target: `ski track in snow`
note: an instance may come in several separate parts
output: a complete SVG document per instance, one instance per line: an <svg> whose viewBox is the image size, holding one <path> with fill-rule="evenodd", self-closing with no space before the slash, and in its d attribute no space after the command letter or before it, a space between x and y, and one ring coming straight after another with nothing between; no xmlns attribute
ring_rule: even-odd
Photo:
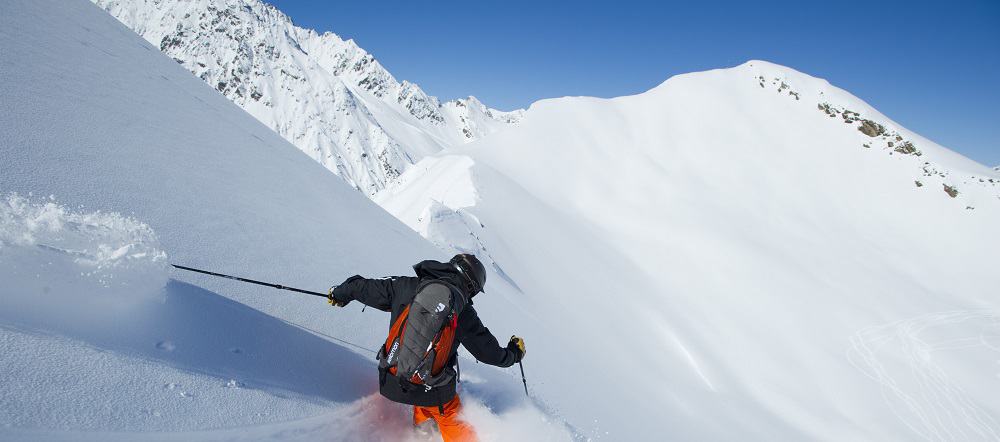
<svg viewBox="0 0 1000 442"><path fill-rule="evenodd" d="M863 329L853 336L847 356L850 363L879 384L883 398L894 414L912 430L927 441L970 440L1000 440L1000 426L988 410L983 409L959 383L934 358L936 351L985 351L997 358L996 363L1000 364L1000 317L992 310L971 310L934 313ZM948 332L947 327L956 328L961 325L974 327L979 331L972 335L935 342L928 342L934 331ZM897 357L905 367L888 368Z"/></svg>

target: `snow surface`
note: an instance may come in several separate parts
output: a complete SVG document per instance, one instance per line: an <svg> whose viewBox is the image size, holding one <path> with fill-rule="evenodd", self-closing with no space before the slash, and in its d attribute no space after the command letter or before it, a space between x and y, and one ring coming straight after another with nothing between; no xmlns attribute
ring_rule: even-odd
<svg viewBox="0 0 1000 442"><path fill-rule="evenodd" d="M330 308L324 299L167 269L167 261L321 291L355 273L370 275L407 274L416 261L446 255L96 6L84 0L16 0L0 2L0 93L7 108L0 116L0 398L0 440L228 440L232 439L429 440L413 433L408 409L378 397L373 350L384 337L389 319L381 311ZM467 362L463 363L463 395L468 417L486 440L520 439L527 435L555 441L571 437L566 425L525 399L516 373ZM487 324L500 312L480 311ZM494 327L501 337L514 330Z"/></svg>
<svg viewBox="0 0 1000 442"><path fill-rule="evenodd" d="M760 60L732 68L677 76L644 94L610 99L580 97L545 100L533 104L517 127L422 160L375 200L444 250L474 250L485 255L502 276L489 279L485 310L509 302L518 313L499 316L496 327L515 328L527 338L529 354L525 362L537 395L583 434L613 440L650 439L709 440L997 440L1000 432L1000 310L995 252L1000 249L1000 174L909 131L850 94L816 78ZM884 134L863 134L864 119L882 125ZM900 148L908 140L917 152Z"/></svg>
<svg viewBox="0 0 1000 442"><path fill-rule="evenodd" d="M473 97L442 103L407 81L399 82L371 55L351 41L330 33L319 34L293 25L292 21L273 6L258 0L92 0L152 44L324 166L368 195L381 190L412 164L427 154L484 137L517 122L523 111L503 112L487 107Z"/></svg>

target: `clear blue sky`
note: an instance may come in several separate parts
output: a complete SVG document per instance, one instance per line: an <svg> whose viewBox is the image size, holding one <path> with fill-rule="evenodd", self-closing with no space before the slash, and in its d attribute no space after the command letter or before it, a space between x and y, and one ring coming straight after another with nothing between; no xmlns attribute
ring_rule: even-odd
<svg viewBox="0 0 1000 442"><path fill-rule="evenodd" d="M289 15L297 25L351 38L372 54L398 78L418 83L429 93L445 100L474 94L489 106L505 110L526 106L538 99L571 95L610 97L643 92L675 74L736 65L750 59L764 59L824 78L862 98L904 126L989 166L1000 164L1000 0L937 2L912 1L848 2L838 0L762 2L693 0L675 3L668 2L604 1L552 2L520 1L338 2L295 0L267 0Z"/></svg>

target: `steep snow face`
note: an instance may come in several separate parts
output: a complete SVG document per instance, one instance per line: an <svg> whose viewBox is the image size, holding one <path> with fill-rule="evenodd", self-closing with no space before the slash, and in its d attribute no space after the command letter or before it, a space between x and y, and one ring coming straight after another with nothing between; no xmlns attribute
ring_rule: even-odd
<svg viewBox="0 0 1000 442"><path fill-rule="evenodd" d="M152 44L313 158L366 194L379 191L421 157L454 145L478 139L517 122L522 111L500 112L486 107L473 98L451 101L443 105L412 83L397 81L378 61L354 43L331 33L321 34L294 26L289 18L273 7L258 0L138 1L92 0Z"/></svg>
<svg viewBox="0 0 1000 442"><path fill-rule="evenodd" d="M94 5L83 0L13 0L0 2L0 93L9 109L0 114L0 381L0 440L230 440L234 439L421 440L412 429L408 408L385 401L377 393L377 369L373 352L388 330L388 315L370 309L329 307L325 299L167 269L169 262L321 291L355 274L374 276L412 273L410 265L422 259L445 258L442 252L198 79ZM489 441L526 432L548 440L569 440L566 426L524 399L520 383L511 370L503 371L465 361L462 371L468 417ZM482 311L483 320L490 323L494 313ZM501 337L513 331L494 327Z"/></svg>
<svg viewBox="0 0 1000 442"><path fill-rule="evenodd" d="M862 101L820 79L760 60L737 67L678 76L643 94L612 99L568 98L535 102L518 127L420 162L376 198L386 209L447 251L478 250L493 265L481 308L508 311L495 323L525 335L529 350L525 365L535 393L585 435L621 440L674 438L680 440L796 440L995 439L1000 433L1000 382L995 361L1000 360L1000 310L995 254L1000 247L1000 174L903 128Z"/></svg>

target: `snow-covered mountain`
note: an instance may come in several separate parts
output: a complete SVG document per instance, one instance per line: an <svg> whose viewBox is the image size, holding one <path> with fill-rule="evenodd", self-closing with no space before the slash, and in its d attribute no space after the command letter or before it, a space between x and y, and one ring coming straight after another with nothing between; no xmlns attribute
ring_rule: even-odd
<svg viewBox="0 0 1000 442"><path fill-rule="evenodd" d="M518 372L477 365L462 351L462 396L467 418L485 440L996 440L1000 434L997 367L1000 340L995 253L1000 247L1000 172L977 164L902 127L846 91L792 69L757 60L729 69L677 76L640 95L610 99L566 98L536 102L517 125L464 146L436 141L466 136L403 103L384 79L323 74L338 65L310 61L318 46L256 66L283 80L221 87L245 99L270 87L336 93L354 100L338 119L370 113L379 130L425 141L399 150L418 162L394 181L376 173L389 185L374 197L396 220L270 130L217 92L222 71L212 70L208 86L157 50L163 38L151 45L86 0L8 0L0 3L0 93L8 104L0 123L0 440L429 440L410 429L407 411L378 397L371 350L386 336L387 317L371 309L333 309L317 298L168 270L171 261L320 291L348 276L404 274L415 261L460 250L478 253L492 268L485 294L474 300L484 321L500 338L516 333L527 338L526 373L531 400L524 399ZM281 16L272 9L239 3L164 2L172 13L211 4L224 32L253 14ZM445 121L476 120L473 137L511 120L471 101L435 107ZM284 55L309 42L280 34L259 38ZM322 112L317 101L288 99L282 117ZM204 66L238 71L238 43ZM197 25L177 38L209 38ZM227 42L259 42L244 34Z"/></svg>
<svg viewBox="0 0 1000 442"><path fill-rule="evenodd" d="M486 292L521 306L518 314L499 318L500 326L526 328L531 378L543 379L534 392L584 434L622 440L994 440L1000 436L1000 304L996 252L1000 247L1000 174L907 130L861 100L823 80L768 62L752 61L737 67L676 76L646 93L613 99L563 98L534 103L516 128L421 161L375 200L446 251L472 251L492 263L496 274Z"/></svg>
<svg viewBox="0 0 1000 442"><path fill-rule="evenodd" d="M131 29L324 166L369 195L379 191L420 158L448 147L478 139L518 121L522 111L503 112L488 108L473 97L441 103L411 82L397 80L370 54L350 40L345 40L332 33L321 34L295 26L285 14L259 0L92 0Z"/></svg>

